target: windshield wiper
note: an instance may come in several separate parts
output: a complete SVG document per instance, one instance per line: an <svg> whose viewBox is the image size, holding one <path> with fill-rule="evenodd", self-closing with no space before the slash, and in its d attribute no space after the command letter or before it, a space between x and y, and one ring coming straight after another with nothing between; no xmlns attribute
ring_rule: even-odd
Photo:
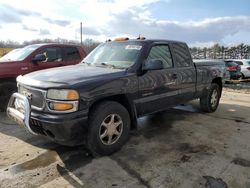
<svg viewBox="0 0 250 188"><path fill-rule="evenodd" d="M83 61L79 63L81 64L91 66L91 63L90 63Z"/></svg>
<svg viewBox="0 0 250 188"><path fill-rule="evenodd" d="M95 66L100 67L105 67L112 68L116 68L116 66L111 64L108 64L104 62L96 64L95 65Z"/></svg>

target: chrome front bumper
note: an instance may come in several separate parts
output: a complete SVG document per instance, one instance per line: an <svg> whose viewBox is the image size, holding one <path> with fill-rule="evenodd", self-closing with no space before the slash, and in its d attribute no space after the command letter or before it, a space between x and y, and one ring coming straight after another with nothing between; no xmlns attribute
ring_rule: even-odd
<svg viewBox="0 0 250 188"><path fill-rule="evenodd" d="M22 126L23 126L31 133L35 135L37 135L37 133L36 133L31 129L29 121L30 121L31 107L30 103L26 96L22 95L19 93L14 93L11 97L8 104L7 109L7 115L17 123ZM22 104L22 111L16 109L16 105L15 104L16 100L19 100Z"/></svg>

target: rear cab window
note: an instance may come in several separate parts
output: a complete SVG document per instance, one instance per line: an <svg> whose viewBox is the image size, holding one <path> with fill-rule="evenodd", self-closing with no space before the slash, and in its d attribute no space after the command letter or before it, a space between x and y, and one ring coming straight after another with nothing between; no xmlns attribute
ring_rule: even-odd
<svg viewBox="0 0 250 188"><path fill-rule="evenodd" d="M64 60L66 61L79 60L81 59L78 49L75 47L64 47Z"/></svg>
<svg viewBox="0 0 250 188"><path fill-rule="evenodd" d="M175 55L175 63L176 67L188 67L192 65L192 59L188 48L186 44L182 43L176 43L176 42L172 44L174 53Z"/></svg>

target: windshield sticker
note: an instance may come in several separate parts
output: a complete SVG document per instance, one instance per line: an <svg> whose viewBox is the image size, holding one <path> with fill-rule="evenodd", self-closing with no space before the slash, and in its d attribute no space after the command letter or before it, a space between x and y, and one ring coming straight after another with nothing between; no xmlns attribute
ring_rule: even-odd
<svg viewBox="0 0 250 188"><path fill-rule="evenodd" d="M125 48L125 49L130 50L139 50L143 47L142 46L136 45L127 45Z"/></svg>

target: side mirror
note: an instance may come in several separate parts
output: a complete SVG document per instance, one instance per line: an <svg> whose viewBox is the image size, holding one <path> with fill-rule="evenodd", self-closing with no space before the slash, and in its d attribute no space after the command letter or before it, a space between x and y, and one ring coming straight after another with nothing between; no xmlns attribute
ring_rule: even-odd
<svg viewBox="0 0 250 188"><path fill-rule="evenodd" d="M35 55L35 56L32 60L32 62L36 63L37 62L45 61L46 60L46 56L43 54L39 54Z"/></svg>
<svg viewBox="0 0 250 188"><path fill-rule="evenodd" d="M163 69L163 62L161 60L157 59L154 59L147 61L144 67L143 66L143 70L158 70Z"/></svg>

